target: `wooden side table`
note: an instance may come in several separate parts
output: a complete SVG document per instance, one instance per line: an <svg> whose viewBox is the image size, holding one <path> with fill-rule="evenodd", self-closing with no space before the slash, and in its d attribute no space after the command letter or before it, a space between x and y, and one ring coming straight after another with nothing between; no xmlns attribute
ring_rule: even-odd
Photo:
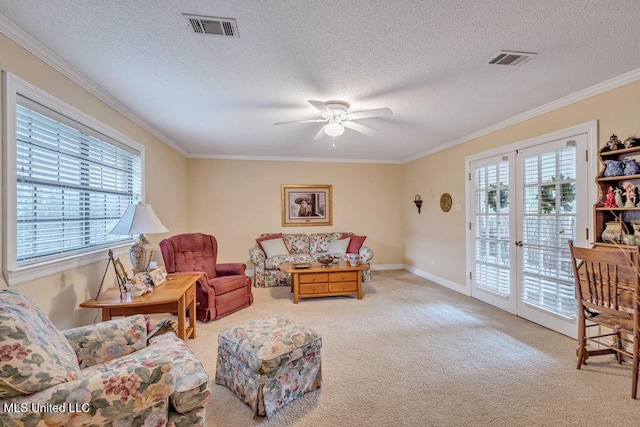
<svg viewBox="0 0 640 427"><path fill-rule="evenodd" d="M178 335L181 339L196 338L196 283L204 275L201 273L176 273L168 275L166 283L139 297L132 297L129 293L125 300L121 300L119 289L110 289L105 291L96 299L87 300L79 305L84 308L102 308L102 321L110 320L113 316L125 316L137 314L178 313ZM189 314L189 327L186 323L187 310Z"/></svg>

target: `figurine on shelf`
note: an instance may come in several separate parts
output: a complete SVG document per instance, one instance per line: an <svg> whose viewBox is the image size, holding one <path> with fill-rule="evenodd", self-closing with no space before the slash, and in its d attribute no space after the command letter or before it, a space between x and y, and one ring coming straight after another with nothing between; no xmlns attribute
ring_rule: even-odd
<svg viewBox="0 0 640 427"><path fill-rule="evenodd" d="M605 202L604 207L607 208L613 208L617 207L615 200L615 195L613 186L609 186L607 193Z"/></svg>
<svg viewBox="0 0 640 427"><path fill-rule="evenodd" d="M624 148L629 148L636 147L640 145L640 138L634 137L630 137L624 140Z"/></svg>
<svg viewBox="0 0 640 427"><path fill-rule="evenodd" d="M624 144L618 139L617 135L613 134L612 135L606 145L609 151L612 151L624 148Z"/></svg>
<svg viewBox="0 0 640 427"><path fill-rule="evenodd" d="M622 208L623 206L624 208L624 203L622 197L622 189L618 188L615 188L614 191L615 196L614 197L616 205L616 207Z"/></svg>
<svg viewBox="0 0 640 427"><path fill-rule="evenodd" d="M630 181L625 181L621 184L625 192L626 201L624 205L625 208L631 208L635 207L636 202L636 198L635 185Z"/></svg>

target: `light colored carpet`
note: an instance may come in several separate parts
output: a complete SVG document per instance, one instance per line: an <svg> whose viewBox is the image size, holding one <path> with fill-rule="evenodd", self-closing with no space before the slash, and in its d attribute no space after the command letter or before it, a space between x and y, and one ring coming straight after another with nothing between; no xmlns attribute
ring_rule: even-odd
<svg viewBox="0 0 640 427"><path fill-rule="evenodd" d="M364 300L358 301L354 296L304 300L295 306L289 288L254 289L255 302L251 307L211 323L197 325L197 339L187 342L203 362L213 381L216 363L217 335L223 328L270 314L280 314L299 321L316 330L323 338L322 358L323 370L322 387L289 404L270 419L252 417L252 411L225 387L212 383L213 392L206 409L208 426L527 426L640 425L640 401L630 399L631 378L629 365L618 366L610 355L591 358L589 366L577 371L574 340L442 287L405 271L375 271L372 282L364 285Z"/></svg>

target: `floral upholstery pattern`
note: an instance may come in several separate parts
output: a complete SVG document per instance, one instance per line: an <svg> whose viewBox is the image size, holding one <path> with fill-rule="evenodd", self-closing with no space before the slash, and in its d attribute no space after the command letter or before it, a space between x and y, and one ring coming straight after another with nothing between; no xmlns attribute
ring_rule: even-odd
<svg viewBox="0 0 640 427"><path fill-rule="evenodd" d="M280 272L278 268L282 263L291 262L304 262L315 261L318 256L326 253L332 240L353 235L353 233L333 232L333 233L295 234L283 234L284 241L291 255L279 255L267 259L264 252L257 244L250 250L250 260L254 265L254 287L291 286L290 274ZM362 263L369 263L373 257L373 250L363 245L359 251ZM371 271L367 270L363 272L363 282L371 282ZM348 260L347 254L339 254L338 257L342 260ZM259 238L264 237L274 233L260 234Z"/></svg>
<svg viewBox="0 0 640 427"><path fill-rule="evenodd" d="M311 329L280 316L273 315L222 330L218 337L218 355L215 382L228 388L253 409L255 415L270 417L280 408L304 394L321 386L321 337Z"/></svg>
<svg viewBox="0 0 640 427"><path fill-rule="evenodd" d="M15 397L34 393L65 382L77 380L81 377L80 367L74 351L65 338L43 313L25 296L13 290L3 290L0 294L0 399Z"/></svg>
<svg viewBox="0 0 640 427"><path fill-rule="evenodd" d="M352 233L333 232L335 233L314 233L309 236L310 248L310 252L314 254L322 253L326 253L328 251L331 241L340 239L354 234Z"/></svg>
<svg viewBox="0 0 640 427"><path fill-rule="evenodd" d="M152 338L147 346L147 334L144 316L136 315L60 332L28 298L14 291L2 290L0 297L0 348L5 337L21 338L20 332L10 332L11 322L4 315L10 306L14 313L18 308L31 314L22 318L25 323L25 331L46 330L49 323L72 353L67 361L73 361L78 367L78 376L56 384L50 384L48 373L40 374L38 365L33 368L44 387L39 391L17 396L0 395L0 407L9 409L0 413L0 425L17 426L50 425L66 425L157 426L161 425L180 426L204 426L204 404L210 393L209 378L202 365L182 340L172 333L165 334ZM5 357L0 360L1 372L14 372L21 362ZM53 342L56 335L52 334L46 345L47 352L62 346ZM41 408L56 406L62 411L46 411ZM33 351L25 356L22 360L33 358ZM4 384L4 378L0 377L0 384Z"/></svg>
<svg viewBox="0 0 640 427"><path fill-rule="evenodd" d="M309 262L314 261L314 257L310 255L306 254L292 254L288 255L279 255L269 258L265 259L265 268L272 270L277 270L280 264L290 262Z"/></svg>
<svg viewBox="0 0 640 427"><path fill-rule="evenodd" d="M109 322L107 328L104 324L99 328L93 328L81 327L67 330L63 332L76 354L79 364L82 369L133 353L147 347L144 338L146 334L146 324L143 316L115 319Z"/></svg>
<svg viewBox="0 0 640 427"><path fill-rule="evenodd" d="M173 389L174 379L172 372L172 362L167 359L149 361L143 366L128 365L51 387L40 392L12 399L8 404L14 404L15 411L0 413L0 425L17 426L29 426L38 424L63 426L70 425L143 425L164 425L168 418L168 398ZM77 411L64 410L60 412L50 412L31 410L31 408L45 407L49 405L54 405L65 408L72 408ZM30 411L20 411L21 405L25 405Z"/></svg>
<svg viewBox="0 0 640 427"><path fill-rule="evenodd" d="M305 234L284 234L283 236L285 243L291 254L310 254L309 236Z"/></svg>
<svg viewBox="0 0 640 427"><path fill-rule="evenodd" d="M176 380L174 391L170 398L171 403L178 413L184 413L201 408L207 400L211 392L210 385L210 379L201 362L191 351L188 346L173 333L169 333L154 337L150 340L150 348L152 348L156 356L166 357L173 361L174 365L174 373ZM139 363L143 363L145 358L150 356L140 353L138 357Z"/></svg>

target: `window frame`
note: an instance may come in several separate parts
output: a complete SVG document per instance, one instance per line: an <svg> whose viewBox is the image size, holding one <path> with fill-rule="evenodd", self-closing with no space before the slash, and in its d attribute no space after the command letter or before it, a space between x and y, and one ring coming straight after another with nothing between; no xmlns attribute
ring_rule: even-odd
<svg viewBox="0 0 640 427"><path fill-rule="evenodd" d="M27 98L90 129L140 153L141 173L141 200L145 201L145 147L137 142L31 84L8 72L3 70L3 118L3 170L4 190L2 199L3 213L3 276L9 286L15 285L89 264L106 260L107 247L89 248L70 254L61 254L57 257L31 263L27 265L18 265L17 256L17 147L17 130L16 121L18 98L20 96ZM135 241L132 237L126 240L115 242L109 247L117 255L126 254L128 247Z"/></svg>

